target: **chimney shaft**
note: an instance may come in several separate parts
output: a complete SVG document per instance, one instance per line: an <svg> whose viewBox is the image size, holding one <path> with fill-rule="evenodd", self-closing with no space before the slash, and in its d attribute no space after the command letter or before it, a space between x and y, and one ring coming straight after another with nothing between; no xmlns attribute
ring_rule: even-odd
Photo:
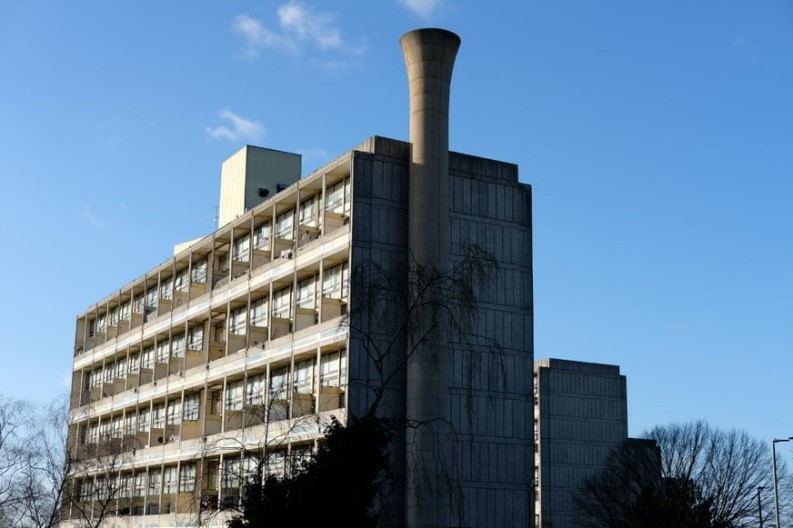
<svg viewBox="0 0 793 528"><path fill-rule="evenodd" d="M446 270L449 253L449 212L448 135L450 86L453 66L461 39L454 33L440 29L419 29L404 34L400 40L407 68L410 96L410 128L411 158L409 182L409 247L418 264L431 264Z"/></svg>
<svg viewBox="0 0 793 528"><path fill-rule="evenodd" d="M420 29L404 34L400 40L407 68L410 96L410 142L408 246L415 263L429 270L448 271L450 258L450 233L449 210L450 197L448 120L451 75L460 41L454 33L439 29ZM437 311L426 316L433 322L424 321L408 333L406 396L406 416L409 424L422 424L406 430L406 526L423 528L447 526L451 500L448 479L450 443L449 388L452 370L445 313ZM442 303L448 300L435 298L426 301Z"/></svg>

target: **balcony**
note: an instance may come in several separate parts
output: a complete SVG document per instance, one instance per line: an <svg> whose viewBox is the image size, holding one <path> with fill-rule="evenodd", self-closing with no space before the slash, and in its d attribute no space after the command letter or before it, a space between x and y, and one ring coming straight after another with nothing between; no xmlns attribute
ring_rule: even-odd
<svg viewBox="0 0 793 528"><path fill-rule="evenodd" d="M291 319L273 316L271 319L271 339L275 339L282 336L289 335L292 331L292 321Z"/></svg>
<svg viewBox="0 0 793 528"><path fill-rule="evenodd" d="M339 387L320 387L319 400L319 412L330 411L342 408L344 407L344 391Z"/></svg>
<svg viewBox="0 0 793 528"><path fill-rule="evenodd" d="M321 300L321 304L322 322L329 321L347 313L347 302L343 299L327 297L323 296Z"/></svg>

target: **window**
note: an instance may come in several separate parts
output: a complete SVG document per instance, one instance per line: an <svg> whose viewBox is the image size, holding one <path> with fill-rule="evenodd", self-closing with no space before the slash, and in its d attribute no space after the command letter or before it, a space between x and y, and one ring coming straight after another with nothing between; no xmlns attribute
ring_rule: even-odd
<svg viewBox="0 0 793 528"><path fill-rule="evenodd" d="M323 297L335 299L347 299L347 295L349 276L347 263L343 263L324 270L323 277L323 288L322 293Z"/></svg>
<svg viewBox="0 0 793 528"><path fill-rule="evenodd" d="M97 388L101 386L102 382L102 369L100 368L95 370L94 370L89 373L89 387L93 388Z"/></svg>
<svg viewBox="0 0 793 528"><path fill-rule="evenodd" d="M126 358L120 358L116 363L116 370L115 375L116 379L125 379L127 374L127 368L128 363Z"/></svg>
<svg viewBox="0 0 793 528"><path fill-rule="evenodd" d="M246 378L246 401L247 405L264 405L264 375L257 375Z"/></svg>
<svg viewBox="0 0 793 528"><path fill-rule="evenodd" d="M178 425L181 421L181 401L169 401L167 408L167 423L170 425Z"/></svg>
<svg viewBox="0 0 793 528"><path fill-rule="evenodd" d="M265 463L265 469L266 477L272 476L280 479L284 477L285 461L285 452L281 449L276 451L271 451Z"/></svg>
<svg viewBox="0 0 793 528"><path fill-rule="evenodd" d="M329 211L341 214L349 212L349 206L350 198L349 193L350 189L349 184L349 178L348 178L327 188L325 199L325 209Z"/></svg>
<svg viewBox="0 0 793 528"><path fill-rule="evenodd" d="M249 261L250 247L250 236L246 234L234 240L232 248L232 259L236 261L245 262Z"/></svg>
<svg viewBox="0 0 793 528"><path fill-rule="evenodd" d="M131 301L126 301L120 305L119 310L119 318L122 320L129 320L131 317Z"/></svg>
<svg viewBox="0 0 793 528"><path fill-rule="evenodd" d="M235 457L236 458L223 458L223 472L222 485L223 489L231 489L238 488L240 484L240 459Z"/></svg>
<svg viewBox="0 0 793 528"><path fill-rule="evenodd" d="M346 373L346 358L343 352L333 352L335 353L326 354L321 357L320 366L320 385L323 387L337 387L341 385L341 381Z"/></svg>
<svg viewBox="0 0 793 528"><path fill-rule="evenodd" d="M241 410L243 405L243 380L238 380L240 381L228 382L226 388L226 393L225 408L229 410Z"/></svg>
<svg viewBox="0 0 793 528"><path fill-rule="evenodd" d="M162 340L158 341L156 346L157 350L156 359L158 363L169 363L169 344L168 340L163 338Z"/></svg>
<svg viewBox="0 0 793 528"><path fill-rule="evenodd" d="M250 312L250 321L251 326L261 328L267 328L267 319L268 299L265 297L252 302Z"/></svg>
<svg viewBox="0 0 793 528"><path fill-rule="evenodd" d="M132 490L133 478L131 473L126 473L121 475L120 485L120 489L119 493L121 498L130 498L132 495Z"/></svg>
<svg viewBox="0 0 793 528"><path fill-rule="evenodd" d="M126 414L124 420L125 424L124 427L124 431L125 435L130 436L135 436L137 432L137 416L135 412L130 412Z"/></svg>
<svg viewBox="0 0 793 528"><path fill-rule="evenodd" d="M159 495L161 488L161 473L159 469L149 469L148 488L148 495Z"/></svg>
<svg viewBox="0 0 793 528"><path fill-rule="evenodd" d="M143 432L148 432L150 429L150 412L149 408L141 408L138 412L138 431Z"/></svg>
<svg viewBox="0 0 793 528"><path fill-rule="evenodd" d="M314 361L310 359L295 364L295 388L298 393L307 394L311 394L313 391L313 383Z"/></svg>
<svg viewBox="0 0 793 528"><path fill-rule="evenodd" d="M246 325L247 307L242 307L231 311L230 319L230 333L237 335L246 335Z"/></svg>
<svg viewBox="0 0 793 528"><path fill-rule="evenodd" d="M154 369L154 349L153 345L148 347L144 348L142 357L141 368L148 369Z"/></svg>
<svg viewBox="0 0 793 528"><path fill-rule="evenodd" d="M242 460L242 475L245 479L246 482L252 482L254 477L258 475L259 472L260 460L259 456L249 453L245 454Z"/></svg>
<svg viewBox="0 0 793 528"><path fill-rule="evenodd" d="M102 314L98 316L96 326L96 331L99 332L104 332L106 328L106 323L107 319L105 314Z"/></svg>
<svg viewBox="0 0 793 528"><path fill-rule="evenodd" d="M92 500L93 488L93 480L84 479L79 481L76 486L76 495L80 502L87 502Z"/></svg>
<svg viewBox="0 0 793 528"><path fill-rule="evenodd" d="M145 301L146 313L150 313L156 310L158 304L158 300L157 287L155 286L146 290L145 297Z"/></svg>
<svg viewBox="0 0 793 528"><path fill-rule="evenodd" d="M294 212L292 208L276 217L276 238L292 240L293 238L294 216Z"/></svg>
<svg viewBox="0 0 793 528"><path fill-rule="evenodd" d="M302 308L312 309L316 309L315 294L316 283L314 277L310 277L310 278L299 281L298 285L297 300L298 306Z"/></svg>
<svg viewBox="0 0 793 528"><path fill-rule="evenodd" d="M211 415L218 416L221 414L221 403L222 405L221 390L211 391L209 401L210 407L209 412Z"/></svg>
<svg viewBox="0 0 793 528"><path fill-rule="evenodd" d="M93 337L96 335L97 331L97 323L95 319L89 321L88 328L88 333L89 337Z"/></svg>
<svg viewBox="0 0 793 528"><path fill-rule="evenodd" d="M113 438L122 438L123 434L123 417L119 415L113 418L111 428L111 434Z"/></svg>
<svg viewBox="0 0 793 528"><path fill-rule="evenodd" d="M173 299L173 291L174 281L173 277L168 277L166 278L161 278L160 293L160 297L163 299Z"/></svg>
<svg viewBox="0 0 793 528"><path fill-rule="evenodd" d="M176 492L177 488L177 479L178 471L176 466L169 466L164 469L163 476L163 494L171 494Z"/></svg>
<svg viewBox="0 0 793 528"><path fill-rule="evenodd" d="M273 317L277 318L290 319L292 315L291 306L291 286L278 291L273 294Z"/></svg>
<svg viewBox="0 0 793 528"><path fill-rule="evenodd" d="M172 336L171 341L171 355L174 357L184 357L185 351L186 341L184 333L180 333Z"/></svg>
<svg viewBox="0 0 793 528"><path fill-rule="evenodd" d="M146 472L140 472L135 474L134 481L134 496L138 497L142 497L146 488Z"/></svg>
<svg viewBox="0 0 793 528"><path fill-rule="evenodd" d="M203 325L191 327L188 331L188 350L193 351L203 351L203 347L204 329Z"/></svg>
<svg viewBox="0 0 793 528"><path fill-rule="evenodd" d="M86 442L84 443L90 444L94 444L98 443L99 433L99 426L97 422L95 422L88 425L86 432Z"/></svg>
<svg viewBox="0 0 793 528"><path fill-rule="evenodd" d="M133 305L134 313L143 314L145 309L145 300L143 295L139 295L134 298Z"/></svg>
<svg viewBox="0 0 793 528"><path fill-rule="evenodd" d="M188 270L184 269L176 274L174 281L174 290L179 292L183 292L187 290L188 284Z"/></svg>
<svg viewBox="0 0 793 528"><path fill-rule="evenodd" d="M180 473L179 492L191 492L195 491L196 469L195 464L183 464L180 468Z"/></svg>
<svg viewBox="0 0 793 528"><path fill-rule="evenodd" d="M299 447L297 448L293 447L290 453L290 471L293 476L305 470L305 465L310 461L312 454L311 447Z"/></svg>
<svg viewBox="0 0 793 528"><path fill-rule="evenodd" d="M108 478L104 476L97 476L96 478L94 490L94 498L101 501L106 500L108 495Z"/></svg>
<svg viewBox="0 0 793 528"><path fill-rule="evenodd" d="M261 225L254 229L254 248L260 250L270 250L270 237L271 233L270 224L269 222Z"/></svg>
<svg viewBox="0 0 793 528"><path fill-rule="evenodd" d="M225 327L225 320L221 320L214 324L214 342L219 344L223 344L226 342Z"/></svg>
<svg viewBox="0 0 793 528"><path fill-rule="evenodd" d="M196 421L199 419L200 411L200 393L193 393L195 394L185 395L183 407L183 419L186 421Z"/></svg>
<svg viewBox="0 0 793 528"><path fill-rule="evenodd" d="M197 261L193 262L191 273L191 282L199 284L205 284L207 281L207 275L208 263L206 257Z"/></svg>
<svg viewBox="0 0 793 528"><path fill-rule="evenodd" d="M165 407L164 403L160 403L153 406L152 415L152 427L158 429L164 428L165 422Z"/></svg>
<svg viewBox="0 0 793 528"><path fill-rule="evenodd" d="M225 458L223 461L222 486L223 489L231 489L238 488L240 484L240 459L235 457L236 458Z"/></svg>
<svg viewBox="0 0 793 528"><path fill-rule="evenodd" d="M105 383L109 383L114 380L115 372L113 363L107 363L103 370L103 378Z"/></svg>
<svg viewBox="0 0 793 528"><path fill-rule="evenodd" d="M110 440L111 436L110 421L106 420L100 423L99 429L100 441L105 441Z"/></svg>
<svg viewBox="0 0 793 528"><path fill-rule="evenodd" d="M312 197L302 202L299 209L299 224L304 226L317 227L318 223L319 210L318 209L319 203L314 195Z"/></svg>
<svg viewBox="0 0 793 528"><path fill-rule="evenodd" d="M285 400L287 396L288 367L285 367L271 371L270 380L270 400Z"/></svg>
<svg viewBox="0 0 793 528"><path fill-rule="evenodd" d="M129 373L139 373L141 365L140 362L140 356L137 354L131 354L129 358L128 369Z"/></svg>
<svg viewBox="0 0 793 528"><path fill-rule="evenodd" d="M119 318L119 307L115 307L109 310L109 326L114 327L118 326Z"/></svg>

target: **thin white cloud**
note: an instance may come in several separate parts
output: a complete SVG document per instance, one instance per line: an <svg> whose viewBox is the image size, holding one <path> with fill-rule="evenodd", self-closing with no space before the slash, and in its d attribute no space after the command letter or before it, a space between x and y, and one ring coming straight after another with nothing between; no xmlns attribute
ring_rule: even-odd
<svg viewBox="0 0 793 528"><path fill-rule="evenodd" d="M244 14L235 17L232 24L232 32L242 38L244 43L243 54L249 58L254 58L262 49L275 49L282 52L293 53L298 52L304 45L311 45L324 52L337 52L347 54L362 54L365 49L365 44L355 46L346 41L336 23L336 14L329 12L319 12L305 2L291 0L277 7L276 13L279 27L277 31L267 28L262 21Z"/></svg>
<svg viewBox="0 0 793 528"><path fill-rule="evenodd" d="M232 32L240 36L244 40L243 54L248 58L254 58L262 48L272 48L289 53L297 51L297 45L293 40L283 35L274 32L264 27L260 21L245 15L240 15L234 18L232 25Z"/></svg>
<svg viewBox="0 0 793 528"><path fill-rule="evenodd" d="M96 228L100 228L104 225L94 213L90 205L84 205L81 210L81 216L91 225Z"/></svg>
<svg viewBox="0 0 793 528"><path fill-rule="evenodd" d="M225 139L231 141L237 141L242 139L255 140L260 138L264 132L264 127L259 121L249 120L229 110L222 110L218 115L223 120L227 121L229 125L221 125L214 127L207 127L206 130L209 135L216 139Z"/></svg>
<svg viewBox="0 0 793 528"><path fill-rule="evenodd" d="M441 4L441 0L399 0L402 5L407 9L422 18L427 19L431 17L434 12L439 6Z"/></svg>

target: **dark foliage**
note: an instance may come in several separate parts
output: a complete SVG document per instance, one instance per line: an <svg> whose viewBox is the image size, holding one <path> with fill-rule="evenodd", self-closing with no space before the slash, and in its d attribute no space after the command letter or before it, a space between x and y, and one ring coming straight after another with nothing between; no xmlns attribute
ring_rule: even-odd
<svg viewBox="0 0 793 528"><path fill-rule="evenodd" d="M727 526L714 523L711 514L711 500L704 498L697 484L689 478L667 478L662 476L660 454L653 442L629 440L612 453L604 470L596 475L585 480L580 490L575 497L575 504L591 519L584 525L593 527L618 528L727 528Z"/></svg>
<svg viewBox="0 0 793 528"><path fill-rule="evenodd" d="M384 420L369 415L344 426L335 420L328 429L326 438L316 455L290 478L279 480L270 477L263 482L255 480L246 484L242 515L228 523L231 528L262 526L295 526L322 525L332 518L337 525L363 527L377 526L379 514L378 506L387 467L386 449L390 438L389 430Z"/></svg>

